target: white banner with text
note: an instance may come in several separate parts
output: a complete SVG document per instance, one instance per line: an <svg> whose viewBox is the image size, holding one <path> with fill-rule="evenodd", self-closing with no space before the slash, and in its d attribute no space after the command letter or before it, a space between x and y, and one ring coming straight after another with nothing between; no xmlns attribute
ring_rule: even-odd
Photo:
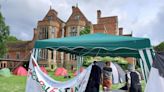
<svg viewBox="0 0 164 92"><path fill-rule="evenodd" d="M81 73L77 76L76 77L65 82L61 82L54 80L46 74L42 72L35 59L32 54L31 57L28 71L28 75L26 85L26 92L84 92L86 88L89 78L92 66L93 65L91 65Z"/></svg>

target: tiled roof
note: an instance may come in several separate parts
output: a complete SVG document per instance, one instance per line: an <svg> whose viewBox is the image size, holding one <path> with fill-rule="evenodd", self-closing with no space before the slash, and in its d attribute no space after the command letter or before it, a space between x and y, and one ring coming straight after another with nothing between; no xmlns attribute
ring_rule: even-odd
<svg viewBox="0 0 164 92"><path fill-rule="evenodd" d="M72 13L70 17L69 18L66 23L70 22L79 21L80 20L81 21L85 21L87 24L91 24L90 20L89 22L88 20L81 11L78 7L73 6L72 9ZM79 20L78 20L74 18L78 15L80 15Z"/></svg>
<svg viewBox="0 0 164 92"><path fill-rule="evenodd" d="M46 21L51 20L56 20L61 23L64 23L64 21L57 17L57 13L54 9L50 9L44 18L43 21L44 21L48 20Z"/></svg>
<svg viewBox="0 0 164 92"><path fill-rule="evenodd" d="M7 46L9 49L13 49L16 48L14 49L18 48L20 49L23 48L27 48L25 47L30 48L32 47L28 45L33 42L31 41L16 41L14 42L7 42Z"/></svg>

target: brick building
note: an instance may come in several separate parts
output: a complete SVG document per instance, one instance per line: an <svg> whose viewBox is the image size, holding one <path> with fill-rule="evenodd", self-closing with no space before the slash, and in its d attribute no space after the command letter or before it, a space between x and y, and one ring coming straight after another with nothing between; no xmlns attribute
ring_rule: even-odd
<svg viewBox="0 0 164 92"><path fill-rule="evenodd" d="M72 13L66 22L62 21L58 16L58 12L53 9L50 8L50 9L46 15L42 20L38 21L37 26L33 31L34 31L34 35L32 40L30 41L25 41L14 43L8 43L8 52L5 57L5 58L0 61L4 61L2 62L0 62L0 68L4 67L4 63L5 65L5 67L14 67L20 64L23 64L19 62L27 61L29 60L30 52L32 49L34 45L34 41L37 40L53 38L58 38L70 36L78 36L80 35L80 31L84 29L85 27L89 27L91 31L91 33L95 33L99 32L104 33L118 35L123 35L123 28L119 28L118 25L118 18L117 16L103 17L101 16L101 12L99 9L97 12L97 24L92 24L85 16L80 9L76 6L72 6ZM54 64L55 65L61 66L58 64L65 64L65 66L68 62L66 61L69 61L72 65L76 65L76 56L74 55L66 54L62 52L52 51L50 51L46 49L42 49L39 53L40 54L39 59L39 64L42 65L47 66L51 68L54 68ZM129 34L125 36L132 36L132 34ZM10 63L6 61L11 61Z"/></svg>

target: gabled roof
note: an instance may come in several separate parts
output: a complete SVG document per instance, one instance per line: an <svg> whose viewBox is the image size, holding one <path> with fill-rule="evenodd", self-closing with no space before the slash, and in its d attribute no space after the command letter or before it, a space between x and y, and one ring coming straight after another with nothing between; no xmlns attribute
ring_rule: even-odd
<svg viewBox="0 0 164 92"><path fill-rule="evenodd" d="M28 45L33 42L31 41L16 41L14 42L7 42L7 47L10 49L25 49L27 46L27 48L32 49L32 47Z"/></svg>
<svg viewBox="0 0 164 92"><path fill-rule="evenodd" d="M72 6L72 13L68 20L67 19L67 23L70 22L79 21L76 19L75 18L76 15L80 15L79 20L82 20L88 23L92 23L89 21L88 20L81 11L78 7Z"/></svg>
<svg viewBox="0 0 164 92"><path fill-rule="evenodd" d="M53 9L50 8L50 9L44 18L43 21L54 20L56 20L61 23L64 23L64 21L63 21L59 18L57 16L57 12Z"/></svg>

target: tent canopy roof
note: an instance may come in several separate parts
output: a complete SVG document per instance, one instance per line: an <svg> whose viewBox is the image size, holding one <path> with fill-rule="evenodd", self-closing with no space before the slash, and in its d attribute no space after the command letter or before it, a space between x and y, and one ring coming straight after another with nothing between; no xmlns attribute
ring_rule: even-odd
<svg viewBox="0 0 164 92"><path fill-rule="evenodd" d="M147 38L141 38L122 36L111 35L109 34L97 33L95 34L90 34L79 36L69 37L61 38L57 38L41 40L37 40L35 43L34 49L35 48L42 48L55 49L62 52L70 53L78 55L82 55L99 56L111 56L134 57L139 57L138 49L150 48L151 47L150 40Z"/></svg>

